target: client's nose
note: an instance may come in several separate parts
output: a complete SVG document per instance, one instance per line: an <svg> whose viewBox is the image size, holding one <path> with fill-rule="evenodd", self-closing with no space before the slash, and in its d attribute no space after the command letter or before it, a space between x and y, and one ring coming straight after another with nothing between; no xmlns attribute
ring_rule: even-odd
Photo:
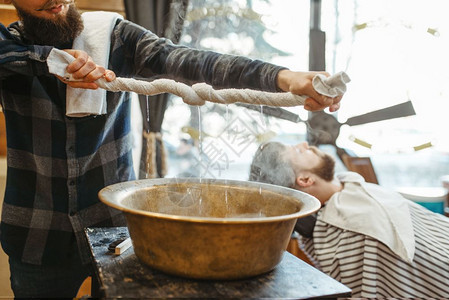
<svg viewBox="0 0 449 300"><path fill-rule="evenodd" d="M308 142L306 141L300 143L298 144L305 148L308 148L309 146Z"/></svg>
<svg viewBox="0 0 449 300"><path fill-rule="evenodd" d="M303 150L307 150L309 147L308 142L304 141L306 142L302 142L296 145L295 147L298 149Z"/></svg>

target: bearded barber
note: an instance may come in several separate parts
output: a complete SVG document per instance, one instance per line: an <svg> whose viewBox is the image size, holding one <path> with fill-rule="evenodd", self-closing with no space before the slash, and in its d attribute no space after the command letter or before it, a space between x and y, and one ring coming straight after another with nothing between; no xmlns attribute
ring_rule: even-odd
<svg viewBox="0 0 449 300"><path fill-rule="evenodd" d="M310 83L316 72L296 72L260 61L177 46L126 20L118 19L113 27L108 66L99 66L83 51L71 50L73 42L83 29L83 22L73 2L57 0L0 0L0 3L13 4L21 20L6 27L0 23L0 80L1 104L5 115L7 132L7 181L1 221L1 244L9 258L12 289L16 297L74 297L85 278L92 273L88 246L83 235L83 228L97 226L125 226L125 221L121 213L100 203L97 197L98 191L105 186L119 182L135 179L132 167L132 136L130 130L130 101L128 93L107 93L107 112L101 115L72 118L66 116L66 84L76 88L97 89L94 81L103 76L110 81L116 77L164 77L187 83L205 82L217 88L249 88L273 92L281 90L308 96L305 107L309 110L319 110L329 106L332 111L338 110L340 98L331 99L316 93ZM62 49L73 55L76 60L66 68L78 82L64 82L49 73L46 59L54 49ZM229 75L225 78L219 70Z"/></svg>

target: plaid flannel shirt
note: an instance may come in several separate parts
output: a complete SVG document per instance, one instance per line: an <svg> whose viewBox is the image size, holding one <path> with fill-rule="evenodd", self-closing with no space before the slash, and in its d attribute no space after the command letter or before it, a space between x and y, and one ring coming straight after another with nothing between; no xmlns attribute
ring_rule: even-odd
<svg viewBox="0 0 449 300"><path fill-rule="evenodd" d="M111 184L134 179L131 154L130 97L128 93L107 93L107 114L80 118L70 118L65 115L65 102L66 86L47 71L46 59L52 47L35 45L25 39L18 23L13 23L7 28L0 23L0 99L6 121L7 135L7 180L0 229L2 247L7 254L32 264L54 264L62 261L70 255L71 244L76 240L82 260L89 263L89 249L84 236L83 228L95 226L124 226L125 221L121 213L101 203L96 196L100 189ZM112 34L109 68L121 77L151 78L164 77L190 84L197 82L205 82L217 88L250 88L276 92L276 76L282 68L255 60L177 46L133 23L124 20L117 22ZM62 45L57 48L71 48Z"/></svg>

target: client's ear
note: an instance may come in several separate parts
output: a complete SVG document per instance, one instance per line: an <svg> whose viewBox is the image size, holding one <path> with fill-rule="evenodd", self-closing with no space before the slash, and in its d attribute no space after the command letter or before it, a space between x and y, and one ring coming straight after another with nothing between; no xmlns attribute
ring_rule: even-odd
<svg viewBox="0 0 449 300"><path fill-rule="evenodd" d="M313 185L315 181L313 177L308 174L300 174L296 179L296 183L299 187L304 188L305 188L309 187Z"/></svg>

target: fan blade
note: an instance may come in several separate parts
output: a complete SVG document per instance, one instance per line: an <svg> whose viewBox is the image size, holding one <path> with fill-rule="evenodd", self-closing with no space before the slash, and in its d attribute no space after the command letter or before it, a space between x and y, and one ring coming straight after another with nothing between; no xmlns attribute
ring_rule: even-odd
<svg viewBox="0 0 449 300"><path fill-rule="evenodd" d="M234 103L239 106L240 106L263 113L263 114L281 119L293 122L295 123L302 122L301 118L298 115L291 112L282 108L278 107L265 106L255 105L243 103Z"/></svg>
<svg viewBox="0 0 449 300"><path fill-rule="evenodd" d="M361 115L349 118L344 124L352 126L391 119L409 116L416 114L411 101L408 101L403 103L371 112Z"/></svg>

